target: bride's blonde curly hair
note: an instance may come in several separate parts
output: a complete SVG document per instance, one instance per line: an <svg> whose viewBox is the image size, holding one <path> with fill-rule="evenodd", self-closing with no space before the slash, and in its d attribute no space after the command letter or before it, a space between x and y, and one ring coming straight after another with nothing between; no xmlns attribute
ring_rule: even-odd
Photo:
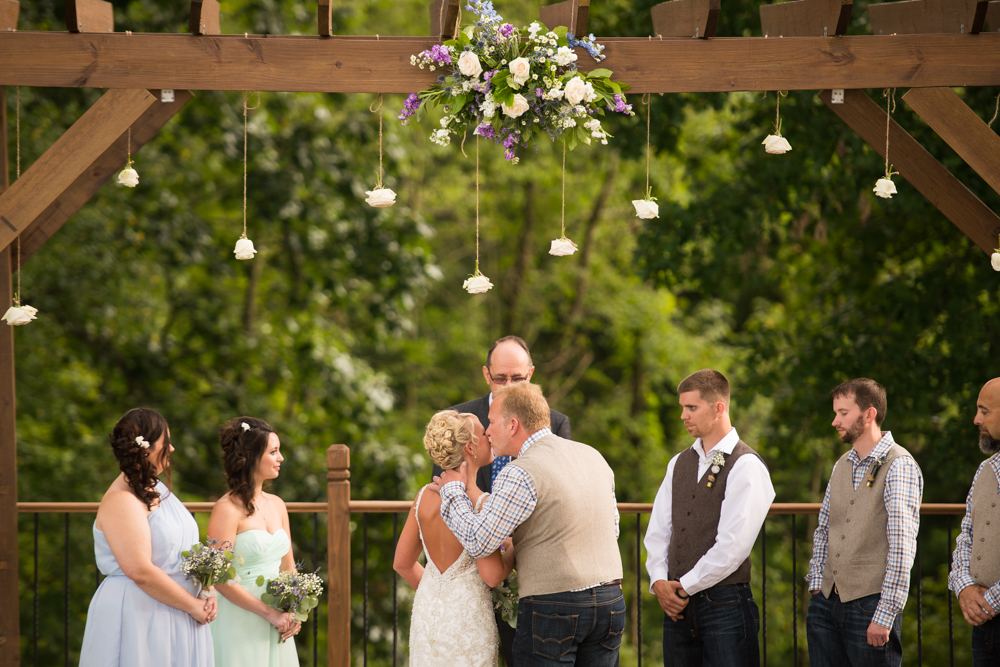
<svg viewBox="0 0 1000 667"><path fill-rule="evenodd" d="M445 470L453 470L458 469L462 462L462 453L466 445L476 441L473 419L479 419L471 413L460 413L454 410L445 410L435 414L427 425L423 441L425 448L433 462Z"/></svg>

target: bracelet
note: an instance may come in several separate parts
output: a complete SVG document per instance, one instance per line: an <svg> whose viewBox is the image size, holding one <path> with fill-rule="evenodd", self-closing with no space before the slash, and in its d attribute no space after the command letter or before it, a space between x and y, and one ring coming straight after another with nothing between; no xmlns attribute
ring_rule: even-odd
<svg viewBox="0 0 1000 667"><path fill-rule="evenodd" d="M686 594L681 595L681 589L677 589L679 590L676 593L677 597L681 599L689 599L690 596Z"/></svg>

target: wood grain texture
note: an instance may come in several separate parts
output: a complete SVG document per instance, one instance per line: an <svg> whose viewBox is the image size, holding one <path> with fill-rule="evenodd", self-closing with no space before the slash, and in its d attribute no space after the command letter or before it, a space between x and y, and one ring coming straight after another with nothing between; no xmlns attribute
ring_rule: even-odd
<svg viewBox="0 0 1000 667"><path fill-rule="evenodd" d="M331 445L326 451L328 476L327 502L328 540L328 641L327 664L331 667L350 667L351 592L350 518L350 449L344 445Z"/></svg>
<svg viewBox="0 0 1000 667"><path fill-rule="evenodd" d="M889 133L889 160L895 170L929 200L960 230L988 254L993 253L1000 230L1000 218L974 195L897 123L892 120ZM829 90L821 91L819 98L880 155L885 158L886 111L862 91L846 89L844 104L831 104ZM872 174L872 187L880 174Z"/></svg>
<svg viewBox="0 0 1000 667"><path fill-rule="evenodd" d="M317 23L318 35L321 37L328 37L333 36L332 22L333 0L319 0L317 8Z"/></svg>
<svg viewBox="0 0 1000 667"><path fill-rule="evenodd" d="M429 6L429 12L431 32L435 40L444 41L455 38L460 27L458 23L460 0L434 0Z"/></svg>
<svg viewBox="0 0 1000 667"><path fill-rule="evenodd" d="M101 156L153 105L161 103L145 89L116 89L108 92L102 97L41 156L31 166L15 183L0 196L0 214L5 222L0 228L0 248L7 247L19 233L25 230Z"/></svg>
<svg viewBox="0 0 1000 667"><path fill-rule="evenodd" d="M26 263L31 256L96 194L102 186L124 168L128 149L128 134L127 129L64 191L58 195L38 216L25 227L21 235L21 264ZM176 90L174 103L154 103L136 120L131 129L131 149L133 158L144 145L154 138L161 128L194 96L190 91ZM150 93L158 99L160 91L154 90ZM141 161L137 165L141 178L142 170Z"/></svg>
<svg viewBox="0 0 1000 667"><path fill-rule="evenodd" d="M763 34L770 37L779 37L834 36L846 34L853 6L853 0L793 0L789 2L761 5L759 9Z"/></svg>
<svg viewBox="0 0 1000 667"><path fill-rule="evenodd" d="M220 6L218 0L192 0L190 9L189 22L189 32L194 35L215 35L220 34L221 30L220 25Z"/></svg>
<svg viewBox="0 0 1000 667"><path fill-rule="evenodd" d="M565 26L571 34L578 36L587 35L590 0L565 0L562 2L540 6L539 11L540 21L550 30L558 26Z"/></svg>
<svg viewBox="0 0 1000 667"><path fill-rule="evenodd" d="M65 0L66 29L72 33L109 33L114 31L113 7L111 3L104 0Z"/></svg>
<svg viewBox="0 0 1000 667"><path fill-rule="evenodd" d="M17 29L17 22L19 17L20 3L16 0L0 0L0 31L13 31Z"/></svg>
<svg viewBox="0 0 1000 667"><path fill-rule="evenodd" d="M983 30L988 30L994 32L1000 32L1000 0L991 0L988 5L986 20L986 25Z"/></svg>
<svg viewBox="0 0 1000 667"><path fill-rule="evenodd" d="M721 0L670 0L655 5L650 9L654 32L657 37L695 37L707 39L715 36L721 5Z"/></svg>
<svg viewBox="0 0 1000 667"><path fill-rule="evenodd" d="M949 88L910 89L902 98L964 161L978 173L991 188L1000 193L1000 137Z"/></svg>
<svg viewBox="0 0 1000 667"><path fill-rule="evenodd" d="M197 37L165 34L103 35L20 31L0 34L0 84L48 87L147 88L365 93L409 93L431 86L437 74L411 67L408 58L435 43L431 38L313 37L271 37L227 35ZM1000 33L985 33L978 35L844 36L835 40L821 37L765 38L719 38L708 40L650 40L646 38L601 38L607 58L600 66L613 70L616 79L630 83L634 93L789 90L1000 85ZM577 50L583 70L597 66L581 48Z"/></svg>
<svg viewBox="0 0 1000 667"><path fill-rule="evenodd" d="M904 0L867 5L873 35L902 35L970 32L975 19L978 0Z"/></svg>

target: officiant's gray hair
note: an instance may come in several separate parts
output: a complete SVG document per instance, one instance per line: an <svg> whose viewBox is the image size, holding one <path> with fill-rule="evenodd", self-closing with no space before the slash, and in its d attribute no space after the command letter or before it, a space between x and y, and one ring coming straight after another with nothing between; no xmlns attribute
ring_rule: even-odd
<svg viewBox="0 0 1000 667"><path fill-rule="evenodd" d="M502 412L505 421L515 417L529 435L543 428L549 428L551 424L551 415L549 407L541 389L538 385L527 382L519 382L499 388L494 394L494 400L503 399Z"/></svg>

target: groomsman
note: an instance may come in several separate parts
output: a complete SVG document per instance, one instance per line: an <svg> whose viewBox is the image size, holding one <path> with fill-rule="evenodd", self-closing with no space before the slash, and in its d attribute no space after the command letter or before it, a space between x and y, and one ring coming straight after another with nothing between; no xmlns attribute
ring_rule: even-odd
<svg viewBox="0 0 1000 667"><path fill-rule="evenodd" d="M949 577L949 587L957 596L965 620L973 626L971 639L973 660L976 666L1000 666L1000 636L996 635L997 617L1000 607L1000 513L998 506L1000 489L1000 377L989 381L981 390L977 403L977 413L973 423L980 429L979 446L982 452L991 456L979 466L967 497L966 511L953 555L952 571Z"/></svg>
<svg viewBox="0 0 1000 667"><path fill-rule="evenodd" d="M839 432L841 442L852 446L834 465L819 516L807 581L812 594L807 617L808 648L811 667L837 667L879 664L899 666L902 661L901 614L907 598L911 567L915 556L923 482L920 468L908 451L894 442L891 432L880 429L886 413L886 390L878 383L864 377L843 383L831 392L835 417L831 425Z"/></svg>
<svg viewBox="0 0 1000 667"><path fill-rule="evenodd" d="M750 589L751 565L749 556L775 494L767 468L759 455L741 440L729 417L730 391L728 379L718 371L705 369L688 376L678 386L682 420L695 443L669 461L664 480L657 494L644 541L648 555L646 566L653 591L664 611L663 650L665 667L736 667L759 665L758 631L759 613Z"/></svg>

